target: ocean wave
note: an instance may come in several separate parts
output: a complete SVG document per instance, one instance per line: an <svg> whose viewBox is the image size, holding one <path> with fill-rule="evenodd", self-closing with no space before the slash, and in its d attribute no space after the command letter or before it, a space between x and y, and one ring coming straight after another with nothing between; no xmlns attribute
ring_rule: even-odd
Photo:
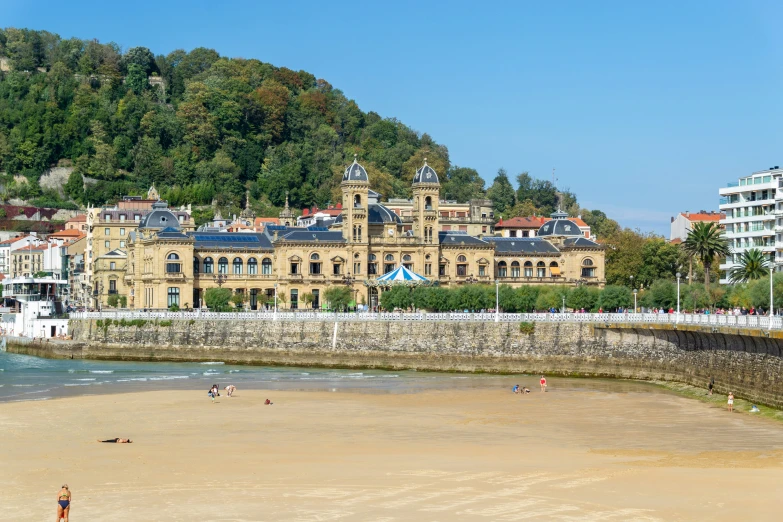
<svg viewBox="0 0 783 522"><path fill-rule="evenodd" d="M222 362L216 361L214 362L202 362L199 364L206 365L223 365L226 363Z"/></svg>
<svg viewBox="0 0 783 522"><path fill-rule="evenodd" d="M94 374L110 374L114 373L114 370L89 370L89 373Z"/></svg>
<svg viewBox="0 0 783 522"><path fill-rule="evenodd" d="M311 374L307 372L306 372L302 372L301 375L305 375L306 376Z"/></svg>
<svg viewBox="0 0 783 522"><path fill-rule="evenodd" d="M38 401L42 401L51 399L53 397L42 397L38 398L20 399L15 399L4 402L23 402Z"/></svg>
<svg viewBox="0 0 783 522"><path fill-rule="evenodd" d="M92 384L93 383L66 383L63 385L67 387L78 386L88 386Z"/></svg>
<svg viewBox="0 0 783 522"><path fill-rule="evenodd" d="M140 377L142 378L135 378L119 379L114 382L121 382L140 381L145 381L149 380L145 377Z"/></svg>
<svg viewBox="0 0 783 522"><path fill-rule="evenodd" d="M233 370L233 369L228 371L229 374L236 373L238 373L242 370L235 369L237 370Z"/></svg>
<svg viewBox="0 0 783 522"><path fill-rule="evenodd" d="M219 372L210 370L211 371L203 372L202 375L207 376L213 376L220 375L220 373Z"/></svg>
<svg viewBox="0 0 783 522"><path fill-rule="evenodd" d="M190 377L186 375L183 376L165 376L149 377L150 382L151 381L170 380L181 379L187 379Z"/></svg>
<svg viewBox="0 0 783 522"><path fill-rule="evenodd" d="M35 384L12 384L13 387L30 387L35 386Z"/></svg>
<svg viewBox="0 0 783 522"><path fill-rule="evenodd" d="M78 378L73 380L80 381L96 381L96 378Z"/></svg>

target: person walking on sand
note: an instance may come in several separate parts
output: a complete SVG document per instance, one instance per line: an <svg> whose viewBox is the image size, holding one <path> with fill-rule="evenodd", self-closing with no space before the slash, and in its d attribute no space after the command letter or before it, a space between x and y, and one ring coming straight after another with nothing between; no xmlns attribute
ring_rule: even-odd
<svg viewBox="0 0 783 522"><path fill-rule="evenodd" d="M709 393L708 391L709 396L713 395L713 391L714 385L715 382L714 377L711 376L710 379L708 386Z"/></svg>
<svg viewBox="0 0 783 522"><path fill-rule="evenodd" d="M733 412L733 407L734 397L733 392L730 392L728 396L728 410L729 412Z"/></svg>
<svg viewBox="0 0 783 522"><path fill-rule="evenodd" d="M546 379L544 375L542 375L540 381L541 390L542 392L546 392L547 383Z"/></svg>
<svg viewBox="0 0 783 522"><path fill-rule="evenodd" d="M68 522L69 518L69 512L72 500L72 495L67 484L63 484L58 494L57 518L57 522L60 522L63 518L65 522Z"/></svg>

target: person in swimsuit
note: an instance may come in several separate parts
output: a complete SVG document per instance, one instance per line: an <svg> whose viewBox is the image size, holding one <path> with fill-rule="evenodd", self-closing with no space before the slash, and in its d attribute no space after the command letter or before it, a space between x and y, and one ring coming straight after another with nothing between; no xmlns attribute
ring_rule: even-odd
<svg viewBox="0 0 783 522"><path fill-rule="evenodd" d="M57 522L59 522L63 519L68 522L69 518L69 512L72 499L72 496L67 484L63 484L59 493L58 494L57 519Z"/></svg>
<svg viewBox="0 0 783 522"><path fill-rule="evenodd" d="M98 440L98 442L105 443L132 443L132 440L128 439L118 438L113 438L115 439L102 440Z"/></svg>
<svg viewBox="0 0 783 522"><path fill-rule="evenodd" d="M730 392L728 396L728 410L729 412L733 412L733 408L734 396L732 392Z"/></svg>
<svg viewBox="0 0 783 522"><path fill-rule="evenodd" d="M546 379L544 376L545 375L542 375L540 381L541 391L544 392L546 391L547 384Z"/></svg>
<svg viewBox="0 0 783 522"><path fill-rule="evenodd" d="M232 385L228 385L225 389L228 397L232 397L233 394L236 390L236 386Z"/></svg>

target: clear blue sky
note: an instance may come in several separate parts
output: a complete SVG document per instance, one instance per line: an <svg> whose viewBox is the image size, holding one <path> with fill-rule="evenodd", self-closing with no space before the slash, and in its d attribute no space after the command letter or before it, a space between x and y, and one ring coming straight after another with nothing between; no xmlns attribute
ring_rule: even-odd
<svg viewBox="0 0 783 522"><path fill-rule="evenodd" d="M500 166L513 176L524 170L537 177L550 178L553 166L560 185L576 192L583 206L602 209L624 225L669 234L669 217L683 210L717 209L717 188L741 175L782 163L783 123L780 21L783 17L783 3L746 1L664 2L608 1L514 2L408 1L384 2L224 1L136 1L129 3L2 0L2 25L50 30L63 36L115 41L125 49L141 44L159 55L178 48L213 47L223 56L253 58L298 70L303 69L329 81L365 109L397 119L447 145L454 164L476 168L489 184Z"/></svg>

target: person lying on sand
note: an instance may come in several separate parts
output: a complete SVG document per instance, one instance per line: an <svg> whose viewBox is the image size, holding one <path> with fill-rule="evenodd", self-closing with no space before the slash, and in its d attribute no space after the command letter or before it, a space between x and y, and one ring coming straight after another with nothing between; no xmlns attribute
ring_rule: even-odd
<svg viewBox="0 0 783 522"><path fill-rule="evenodd" d="M266 399L264 403L264 405L272 405L273 403L270 399Z"/></svg>
<svg viewBox="0 0 783 522"><path fill-rule="evenodd" d="M115 439L102 440L98 440L98 442L105 443L132 443L132 439L117 438L113 438Z"/></svg>

